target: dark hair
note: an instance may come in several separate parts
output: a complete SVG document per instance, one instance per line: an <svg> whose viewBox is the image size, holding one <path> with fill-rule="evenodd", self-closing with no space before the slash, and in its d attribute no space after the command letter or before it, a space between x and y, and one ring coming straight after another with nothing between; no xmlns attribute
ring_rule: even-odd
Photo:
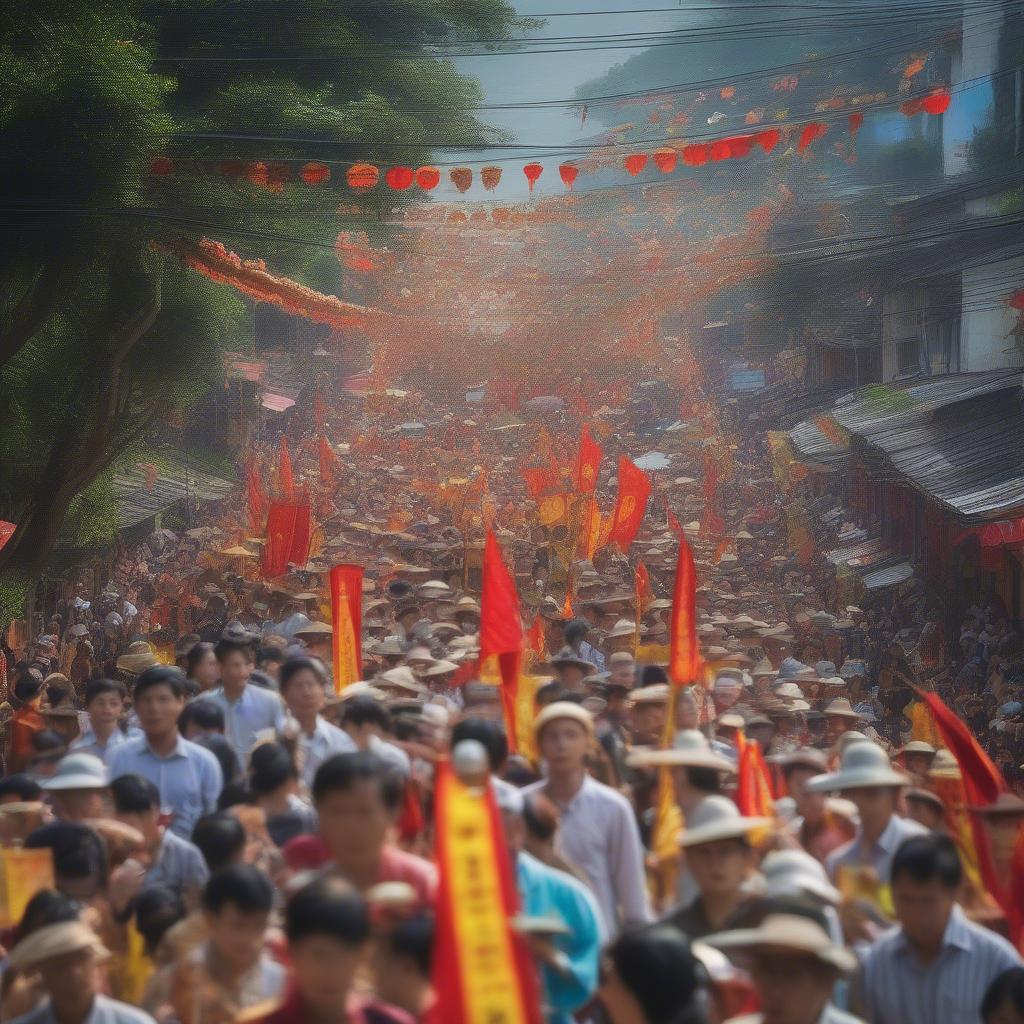
<svg viewBox="0 0 1024 1024"><path fill-rule="evenodd" d="M223 780L226 784L237 778L241 771L237 755L227 739L221 733L196 736L191 742L211 752L216 758L221 768Z"/></svg>
<svg viewBox="0 0 1024 1024"><path fill-rule="evenodd" d="M956 845L949 836L935 833L907 838L898 848L893 859L890 872L891 884L895 884L899 877L904 875L917 882L926 882L937 880L946 890L956 890L962 882L963 868Z"/></svg>
<svg viewBox="0 0 1024 1024"><path fill-rule="evenodd" d="M99 678L88 682L84 692L84 705L87 709L91 702L101 695L111 693L117 694L123 700L127 698L127 689L121 682L103 678Z"/></svg>
<svg viewBox="0 0 1024 1024"><path fill-rule="evenodd" d="M274 678L265 672L259 669L254 669L251 673L248 679L249 684L259 688L275 692L279 692L278 683Z"/></svg>
<svg viewBox="0 0 1024 1024"><path fill-rule="evenodd" d="M289 900L285 915L285 931L289 943L293 944L315 935L326 935L347 946L359 946L370 937L370 918L365 900L357 890L340 878L327 876L314 880L297 891Z"/></svg>
<svg viewBox="0 0 1024 1024"><path fill-rule="evenodd" d="M523 818L528 834L542 840L550 840L557 831L559 820L558 810L551 800L546 797L541 793L530 793L524 797L523 806Z"/></svg>
<svg viewBox="0 0 1024 1024"><path fill-rule="evenodd" d="M658 665L645 665L641 670L638 688L654 685L665 684L669 682L668 676L664 668Z"/></svg>
<svg viewBox="0 0 1024 1024"><path fill-rule="evenodd" d="M188 703L179 717L178 725L179 729L183 734L191 724L205 730L221 732L225 729L226 721L223 708L213 700L200 697Z"/></svg>
<svg viewBox="0 0 1024 1024"><path fill-rule="evenodd" d="M40 785L27 774L17 773L0 779L0 800L10 796L16 796L19 801L27 802L40 800L43 792Z"/></svg>
<svg viewBox="0 0 1024 1024"><path fill-rule="evenodd" d="M487 751L491 773L499 773L508 756L508 743L502 724L494 720L477 717L468 717L457 722L451 732L450 745L452 750L461 741L471 739L480 742Z"/></svg>
<svg viewBox="0 0 1024 1024"><path fill-rule="evenodd" d="M715 768L696 766L688 766L684 769L689 786L708 794L718 794L722 792L720 772Z"/></svg>
<svg viewBox="0 0 1024 1024"><path fill-rule="evenodd" d="M59 706L62 702L70 696L70 688L62 683L49 683L46 687L47 699L51 708Z"/></svg>
<svg viewBox="0 0 1024 1024"><path fill-rule="evenodd" d="M256 659L258 665L261 667L271 662L277 663L281 663L285 661L286 657L283 651L278 646L264 646L259 648Z"/></svg>
<svg viewBox="0 0 1024 1024"><path fill-rule="evenodd" d="M193 645L186 656L185 672L190 678L201 660L208 654L214 652L214 645L207 641L199 641Z"/></svg>
<svg viewBox="0 0 1024 1024"><path fill-rule="evenodd" d="M689 940L680 930L668 924L656 924L622 933L606 951L619 977L638 1002L648 1024L705 1024L706 1018L702 1007L700 994L705 982L704 970L692 953Z"/></svg>
<svg viewBox="0 0 1024 1024"><path fill-rule="evenodd" d="M38 697L42 689L42 680L26 672L15 682L14 693L15 697L20 701L26 703ZM38 672L34 675L38 676Z"/></svg>
<svg viewBox="0 0 1024 1024"><path fill-rule="evenodd" d="M553 680L537 688L535 696L535 704L540 707L546 706L556 701L560 700L564 692L564 685L558 680Z"/></svg>
<svg viewBox="0 0 1024 1024"><path fill-rule="evenodd" d="M273 886L265 873L250 865L235 864L215 872L207 883L202 896L202 906L207 912L219 914L230 904L243 913L269 913L273 906L274 896Z"/></svg>
<svg viewBox="0 0 1024 1024"><path fill-rule="evenodd" d="M49 849L53 852L54 873L57 878L84 879L97 874L101 885L106 885L108 864L105 845L99 835L87 826L78 823L58 821L43 826L35 830L25 840L25 849Z"/></svg>
<svg viewBox="0 0 1024 1024"><path fill-rule="evenodd" d="M366 724L377 725L384 731L390 731L391 723L390 715L386 708L373 697L366 695L350 698L343 706L341 720L343 725L351 724L358 727Z"/></svg>
<svg viewBox="0 0 1024 1024"><path fill-rule="evenodd" d="M211 873L216 872L232 864L244 851L247 839L244 827L236 817L225 812L219 812L202 817L195 825L190 839L200 851Z"/></svg>
<svg viewBox="0 0 1024 1024"><path fill-rule="evenodd" d="M247 638L222 635L214 647L214 655L221 664L232 652L241 652L248 662L254 662L253 642Z"/></svg>
<svg viewBox="0 0 1024 1024"><path fill-rule="evenodd" d="M1024 967L1016 966L1005 970L994 978L985 992L980 1009L983 1024L990 1024L991 1017L1008 1003L1019 1015L1024 1013Z"/></svg>
<svg viewBox="0 0 1024 1024"><path fill-rule="evenodd" d="M66 749L67 743L64 736L52 729L42 729L31 736L31 745L36 754L52 754L58 752L62 752Z"/></svg>
<svg viewBox="0 0 1024 1024"><path fill-rule="evenodd" d="M36 893L28 902L14 931L13 946L17 944L39 929L45 926L79 920L79 908L77 903L58 891L51 889L43 889Z"/></svg>
<svg viewBox="0 0 1024 1024"><path fill-rule="evenodd" d="M419 973L426 979L431 976L433 944L435 927L433 914L422 912L403 920L384 934L384 940L394 956L407 958L412 961Z"/></svg>
<svg viewBox="0 0 1024 1024"><path fill-rule="evenodd" d="M292 755L284 746L278 743L262 743L251 752L249 776L250 788L254 796L264 796L274 792L290 781L297 779L298 775Z"/></svg>
<svg viewBox="0 0 1024 1024"><path fill-rule="evenodd" d="M588 621L581 619L574 619L565 624L564 629L564 636L567 644L572 645L578 640L581 641L587 636L591 629L591 625Z"/></svg>
<svg viewBox="0 0 1024 1024"><path fill-rule="evenodd" d="M175 698L184 700L187 693L186 677L182 671L174 666L157 665L147 669L138 676L133 687L133 700L136 705L143 694L148 690L162 685L167 687Z"/></svg>
<svg viewBox="0 0 1024 1024"><path fill-rule="evenodd" d="M283 693L293 677L303 670L311 671L320 683L324 684L325 678L323 669L318 661L305 656L297 656L284 659L279 671L278 680L281 693Z"/></svg>
<svg viewBox="0 0 1024 1024"><path fill-rule="evenodd" d="M152 886L141 890L134 903L135 926L142 937L147 954L152 957L163 937L171 927L186 916L187 910L180 894L172 888L165 886Z"/></svg>
<svg viewBox="0 0 1024 1024"><path fill-rule="evenodd" d="M150 780L138 774L125 774L114 779L111 783L110 788L115 808L118 813L143 813L154 810L159 810L161 803L159 791Z"/></svg>
<svg viewBox="0 0 1024 1024"><path fill-rule="evenodd" d="M217 800L217 811L227 811L236 806L251 806L253 802L253 794L246 779L237 779L223 786Z"/></svg>
<svg viewBox="0 0 1024 1024"><path fill-rule="evenodd" d="M403 781L387 762L369 751L355 751L333 755L321 764L315 775L312 788L312 796L314 804L318 803L329 794L336 791L347 791L360 782L371 780L378 783L381 799L390 811L397 811L400 805L403 791Z"/></svg>

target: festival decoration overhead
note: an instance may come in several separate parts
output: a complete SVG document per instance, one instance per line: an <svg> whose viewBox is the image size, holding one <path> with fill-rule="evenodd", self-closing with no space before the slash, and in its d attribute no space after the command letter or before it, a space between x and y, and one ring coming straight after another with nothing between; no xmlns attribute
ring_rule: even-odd
<svg viewBox="0 0 1024 1024"><path fill-rule="evenodd" d="M331 569L329 579L332 615L332 666L335 691L338 695L349 685L362 678L362 659L361 648L362 626L362 597L363 567L356 565L340 564Z"/></svg>

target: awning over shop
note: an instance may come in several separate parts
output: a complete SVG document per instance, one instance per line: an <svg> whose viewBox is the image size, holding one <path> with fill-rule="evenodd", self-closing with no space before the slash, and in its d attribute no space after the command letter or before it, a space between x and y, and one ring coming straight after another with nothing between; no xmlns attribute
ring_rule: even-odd
<svg viewBox="0 0 1024 1024"><path fill-rule="evenodd" d="M862 581L867 590L877 590L904 582L914 576L914 569L909 562L904 561L893 565L863 574Z"/></svg>

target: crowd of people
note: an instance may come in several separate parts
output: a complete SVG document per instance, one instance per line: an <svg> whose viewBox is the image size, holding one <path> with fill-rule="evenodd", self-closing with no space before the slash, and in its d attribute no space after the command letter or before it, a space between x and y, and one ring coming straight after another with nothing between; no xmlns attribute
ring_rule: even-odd
<svg viewBox="0 0 1024 1024"><path fill-rule="evenodd" d="M550 1024L720 1024L726 1020L778 1024L1011 1024L1024 1021L1024 975L1014 922L980 880L949 795L960 774L915 689L934 689L974 728L1013 788L1020 785L1021 634L995 599L979 595L952 644L940 601L914 582L851 602L829 561L796 552L765 439L718 414L710 392L686 397L637 391L523 417L495 404L455 414L420 394L333 404L320 395L289 424L291 486L309 501L314 525L308 558L265 580L244 486L188 530L159 530L119 550L105 578L70 579L38 629L12 622L2 644L8 706L6 773L0 784L0 836L5 847L52 851L53 877L9 924L0 979L0 1018L64 1023L253 1021L391 1024L449 1020L432 984L438 907L433 788L439 763L485 764L521 906L510 927L530 951ZM527 492L523 467L571 464L583 417L605 449L596 495L614 494L616 456L659 450L645 521L627 553L609 546L585 553L544 497ZM486 528L496 532L519 589L533 705L528 736L508 734L499 688L480 671L480 560ZM327 570L341 561L363 565L362 679L335 692ZM707 677L678 688L667 671L680 534L697 556L696 626ZM1012 891L1024 802L1009 791L979 813L1000 884ZM754 816L735 801L742 749L755 740L766 756L775 800ZM666 780L681 824L668 857L658 842ZM248 471L273 490L278 444L260 449ZM852 528L838 518L820 548ZM707 488L710 452L719 484ZM639 562L651 583L637 588Z"/></svg>

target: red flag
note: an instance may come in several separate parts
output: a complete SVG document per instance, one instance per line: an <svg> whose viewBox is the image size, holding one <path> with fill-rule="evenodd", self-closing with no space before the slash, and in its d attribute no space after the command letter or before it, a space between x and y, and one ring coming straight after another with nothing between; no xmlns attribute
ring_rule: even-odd
<svg viewBox="0 0 1024 1024"><path fill-rule="evenodd" d="M332 567L329 578L332 612L333 635L332 640L332 666L336 693L340 694L344 688L362 678L361 638L362 622L362 595L363 567L356 565L342 564Z"/></svg>
<svg viewBox="0 0 1024 1024"><path fill-rule="evenodd" d="M680 541L671 615L670 636L670 655L669 676L674 686L681 686L700 681L702 666L701 655L696 633L696 574L692 552L685 538L681 536Z"/></svg>
<svg viewBox="0 0 1024 1024"><path fill-rule="evenodd" d="M741 815L748 817L770 817L773 813L773 804L770 777L758 740L747 740L741 729L738 735L738 745L737 788L733 796Z"/></svg>
<svg viewBox="0 0 1024 1024"><path fill-rule="evenodd" d="M574 475L574 483L577 491L584 493L590 493L594 491L596 486L598 473L603 454L602 450L591 435L589 425L584 425L581 436L579 450Z"/></svg>
<svg viewBox="0 0 1024 1024"><path fill-rule="evenodd" d="M259 471L254 463L250 462L246 472L247 482L247 494L250 532L255 536L261 535L265 529L267 515L266 498L263 492Z"/></svg>
<svg viewBox="0 0 1024 1024"><path fill-rule="evenodd" d="M310 505L305 503L271 502L267 519L266 545L264 550L263 573L266 578L274 578L282 575L288 570L288 564L305 565L308 558L310 535Z"/></svg>
<svg viewBox="0 0 1024 1024"><path fill-rule="evenodd" d="M427 1024L480 1024L489 1020L507 1024L541 1024L540 1000L536 974L528 948L511 923L519 908L519 898L492 786L477 790L468 789L456 776L446 760L437 764L435 784L435 860L439 869L435 939L432 961L432 983L437 997L426 1017Z"/></svg>
<svg viewBox="0 0 1024 1024"><path fill-rule="evenodd" d="M292 464L287 439L283 434L280 440L278 482L282 498L286 502L293 502L295 497Z"/></svg>
<svg viewBox="0 0 1024 1024"><path fill-rule="evenodd" d="M641 470L626 456L620 456L618 468L618 491L616 504L612 516L611 528L608 537L608 544L616 543L624 553L631 545L642 523L652 488L648 475Z"/></svg>
<svg viewBox="0 0 1024 1024"><path fill-rule="evenodd" d="M480 641L480 655L482 661L493 655L497 657L502 682L501 693L510 747L514 750L516 745L515 712L519 670L523 646L523 633L518 596L514 579L506 566L493 531L487 530L482 570Z"/></svg>
<svg viewBox="0 0 1024 1024"><path fill-rule="evenodd" d="M680 538L684 537L684 531L681 523L668 506L666 501L666 511L667 527L671 530Z"/></svg>
<svg viewBox="0 0 1024 1024"><path fill-rule="evenodd" d="M327 440L326 436L321 434L319 438L319 469L322 485L329 489L333 489L336 483L335 470L340 461Z"/></svg>
<svg viewBox="0 0 1024 1024"><path fill-rule="evenodd" d="M562 470L554 456L551 456L548 467L531 467L522 469L521 473L526 483L528 492L533 499L537 499L547 494L563 489Z"/></svg>
<svg viewBox="0 0 1024 1024"><path fill-rule="evenodd" d="M419 786L415 779L408 778L404 786L403 801L397 824L397 828L400 840L408 844L413 842L422 834L425 822L419 790Z"/></svg>
<svg viewBox="0 0 1024 1024"><path fill-rule="evenodd" d="M637 622L653 601L654 595L650 581L649 573L644 564L641 560L637 565L635 576L635 584L637 615Z"/></svg>
<svg viewBox="0 0 1024 1024"><path fill-rule="evenodd" d="M531 652L536 659L543 659L545 652L545 637L543 620L541 616L537 615L526 635L526 647L527 651Z"/></svg>

